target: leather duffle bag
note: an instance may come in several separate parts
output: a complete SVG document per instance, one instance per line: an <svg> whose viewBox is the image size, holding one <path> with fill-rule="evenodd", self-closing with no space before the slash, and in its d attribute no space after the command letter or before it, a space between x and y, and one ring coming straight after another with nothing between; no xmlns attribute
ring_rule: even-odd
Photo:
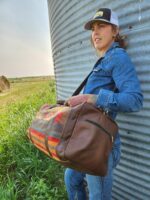
<svg viewBox="0 0 150 200"><path fill-rule="evenodd" d="M102 109L98 108L91 104L85 102L81 104L74 107L70 107L59 103L55 105L46 105L42 106L32 123L28 130L28 136L31 141L39 150L43 152L51 158L56 160L60 163L65 166L76 170L82 172L93 175L104 176L107 174L108 164L108 160L116 135L118 131L118 126ZM90 74L89 74L79 87L74 93L73 95L77 95L82 89Z"/></svg>

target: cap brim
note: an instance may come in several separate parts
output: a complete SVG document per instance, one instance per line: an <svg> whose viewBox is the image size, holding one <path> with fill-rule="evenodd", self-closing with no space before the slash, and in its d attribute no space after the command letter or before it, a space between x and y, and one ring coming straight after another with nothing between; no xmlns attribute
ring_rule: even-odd
<svg viewBox="0 0 150 200"><path fill-rule="evenodd" d="M91 30L92 28L92 24L95 22L105 22L109 24L111 24L108 20L102 19L95 19L88 21L84 26L84 28L87 30Z"/></svg>

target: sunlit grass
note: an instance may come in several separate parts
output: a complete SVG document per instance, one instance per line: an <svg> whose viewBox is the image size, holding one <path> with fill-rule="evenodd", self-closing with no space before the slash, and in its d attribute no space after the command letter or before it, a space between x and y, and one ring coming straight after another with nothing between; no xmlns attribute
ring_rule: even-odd
<svg viewBox="0 0 150 200"><path fill-rule="evenodd" d="M47 80L43 80L45 81L28 82L23 82L11 83L11 85L10 90L7 90L2 93L0 93L0 109L6 109L8 105L9 105L17 101L21 101L25 98L27 98L36 92L40 90L41 91L44 87L47 90L51 90L48 83L50 82ZM54 91L54 86L53 89Z"/></svg>
<svg viewBox="0 0 150 200"><path fill-rule="evenodd" d="M37 110L45 103L54 104L55 102L55 85L53 80L49 81L40 81L31 83L14 83L13 87L9 94L0 97L0 120L0 184L0 200L63 200L67 199L66 194L63 177L64 168L54 161L50 159L41 152L34 147L29 141L27 137L26 131L32 120Z"/></svg>

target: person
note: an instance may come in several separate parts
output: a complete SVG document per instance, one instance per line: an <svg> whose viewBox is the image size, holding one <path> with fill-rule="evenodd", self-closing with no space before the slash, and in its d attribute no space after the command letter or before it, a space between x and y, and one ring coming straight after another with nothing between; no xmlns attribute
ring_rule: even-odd
<svg viewBox="0 0 150 200"><path fill-rule="evenodd" d="M94 16L92 20L88 21L85 25L85 29L91 30L91 41L99 56L98 60L94 66L92 72L84 88L83 93L73 97L71 97L66 101L68 105L75 106L81 103L86 102L91 103L107 112L110 117L114 120L118 112L133 112L138 111L142 108L143 96L141 90L139 81L133 64L127 53L124 48L125 46L124 40L122 38L119 33L119 26L117 14L109 8L100 8ZM120 147L121 145L119 132L115 139L113 147L111 152L109 156L108 164L108 168L107 175L103 177L86 174L77 171L72 169L66 169L65 174L65 182L69 199L72 200L76 199L81 200L87 199L84 185L85 177L87 182L90 200L111 200L111 195L113 180L113 170L119 162L121 153Z"/></svg>

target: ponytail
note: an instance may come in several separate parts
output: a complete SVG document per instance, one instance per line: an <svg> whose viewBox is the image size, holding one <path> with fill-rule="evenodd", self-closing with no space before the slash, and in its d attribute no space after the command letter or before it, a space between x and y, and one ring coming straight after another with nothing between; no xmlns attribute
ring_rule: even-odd
<svg viewBox="0 0 150 200"><path fill-rule="evenodd" d="M127 45L126 41L125 43L126 36L124 35L120 35L119 33L115 36L114 41L117 42L118 42L120 47L126 49ZM114 25L112 25L113 30L116 32L117 32L118 27Z"/></svg>
<svg viewBox="0 0 150 200"><path fill-rule="evenodd" d="M115 38L115 42L118 42L120 47L126 49L127 45L126 41L125 43L126 36L122 35L120 35L119 32Z"/></svg>

